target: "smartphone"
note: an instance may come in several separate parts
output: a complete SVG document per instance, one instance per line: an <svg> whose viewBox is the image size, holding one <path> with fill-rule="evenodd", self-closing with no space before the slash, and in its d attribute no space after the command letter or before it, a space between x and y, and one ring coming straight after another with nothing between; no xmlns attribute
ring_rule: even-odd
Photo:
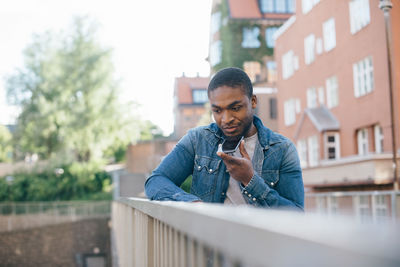
<svg viewBox="0 0 400 267"><path fill-rule="evenodd" d="M234 154L237 150L239 147L240 143L244 138L244 136L240 136L242 137L238 140L237 138L231 139L226 139L222 144L222 152L224 152L226 154Z"/></svg>

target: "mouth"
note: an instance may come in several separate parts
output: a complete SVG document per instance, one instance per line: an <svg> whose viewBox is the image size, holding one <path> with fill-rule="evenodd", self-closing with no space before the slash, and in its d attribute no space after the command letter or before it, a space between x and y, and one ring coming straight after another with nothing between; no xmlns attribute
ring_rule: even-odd
<svg viewBox="0 0 400 267"><path fill-rule="evenodd" d="M233 133L237 132L238 128L238 126L230 126L228 127L223 127L223 131L227 134L235 134Z"/></svg>

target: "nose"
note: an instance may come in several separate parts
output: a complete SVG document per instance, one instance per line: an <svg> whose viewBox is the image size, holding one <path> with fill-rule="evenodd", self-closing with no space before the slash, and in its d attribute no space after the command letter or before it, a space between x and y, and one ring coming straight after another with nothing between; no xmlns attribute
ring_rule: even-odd
<svg viewBox="0 0 400 267"><path fill-rule="evenodd" d="M228 124L232 122L233 121L233 117L229 111L227 110L225 110L222 115L222 118L221 119L223 124Z"/></svg>

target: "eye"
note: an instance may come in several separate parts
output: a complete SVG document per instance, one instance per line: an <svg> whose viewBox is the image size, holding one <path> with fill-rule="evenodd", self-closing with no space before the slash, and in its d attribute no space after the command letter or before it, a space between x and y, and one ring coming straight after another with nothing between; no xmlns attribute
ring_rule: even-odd
<svg viewBox="0 0 400 267"><path fill-rule="evenodd" d="M239 111L241 108L241 106L234 106L236 107L232 107L232 111Z"/></svg>
<svg viewBox="0 0 400 267"><path fill-rule="evenodd" d="M212 109L213 113L217 113L217 114L221 112L221 110L219 109L213 109L213 111Z"/></svg>

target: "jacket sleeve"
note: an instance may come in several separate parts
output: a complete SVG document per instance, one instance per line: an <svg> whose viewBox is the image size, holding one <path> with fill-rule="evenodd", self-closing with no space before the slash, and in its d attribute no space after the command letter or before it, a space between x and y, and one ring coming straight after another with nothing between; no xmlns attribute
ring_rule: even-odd
<svg viewBox="0 0 400 267"><path fill-rule="evenodd" d="M264 179L255 173L247 186L241 186L242 192L248 203L257 206L284 209L286 208L304 211L304 189L300 164L297 152L294 144L289 141L283 145L286 145L279 171L279 180L275 187L266 183Z"/></svg>
<svg viewBox="0 0 400 267"><path fill-rule="evenodd" d="M147 197L151 200L160 200L183 201L191 202L192 201L201 200L197 196L187 193L179 187L193 171L194 159L194 150L189 133L182 138L171 152L164 158L160 164L152 173L145 183L145 192Z"/></svg>

